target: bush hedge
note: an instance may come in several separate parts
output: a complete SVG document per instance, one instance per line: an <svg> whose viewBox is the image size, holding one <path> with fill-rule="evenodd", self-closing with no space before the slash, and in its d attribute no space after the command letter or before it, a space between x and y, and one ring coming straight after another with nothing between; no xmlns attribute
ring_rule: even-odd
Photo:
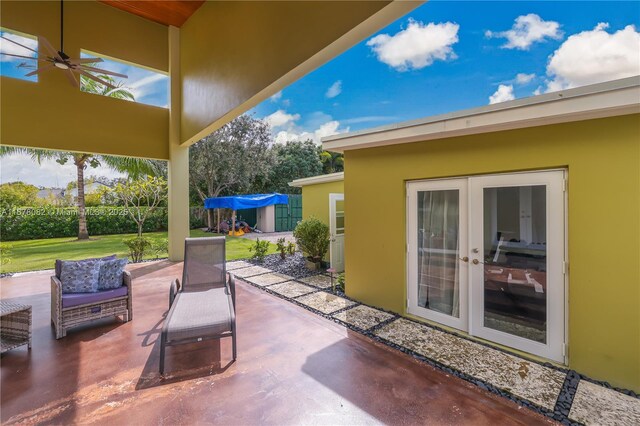
<svg viewBox="0 0 640 426"><path fill-rule="evenodd" d="M78 236L78 224L77 209L73 207L65 208L46 207L40 208L24 207L0 212L0 236L3 241L8 241ZM132 233L137 232L137 226L123 207L86 207L87 224L89 235L102 235ZM166 231L168 227L167 208L157 208L146 220L143 228L144 232Z"/></svg>

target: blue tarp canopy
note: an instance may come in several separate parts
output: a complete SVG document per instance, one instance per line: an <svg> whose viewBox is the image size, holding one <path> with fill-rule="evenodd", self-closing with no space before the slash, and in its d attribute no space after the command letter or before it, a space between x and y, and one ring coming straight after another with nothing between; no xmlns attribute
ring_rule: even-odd
<svg viewBox="0 0 640 426"><path fill-rule="evenodd" d="M269 206L267 205L284 204L288 204L288 196L283 194L275 193L271 194L255 194L232 196L206 198L204 204L206 209L225 208L235 210L248 209Z"/></svg>

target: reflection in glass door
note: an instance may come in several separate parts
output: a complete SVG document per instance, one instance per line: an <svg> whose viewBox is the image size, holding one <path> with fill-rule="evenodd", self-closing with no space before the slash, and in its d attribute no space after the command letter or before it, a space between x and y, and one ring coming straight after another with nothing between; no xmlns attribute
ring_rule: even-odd
<svg viewBox="0 0 640 426"><path fill-rule="evenodd" d="M563 349L564 335L564 276L562 268L564 257L564 216L563 171L477 177L470 178L470 230L470 268L472 311L470 330L475 335L560 362L564 361Z"/></svg>

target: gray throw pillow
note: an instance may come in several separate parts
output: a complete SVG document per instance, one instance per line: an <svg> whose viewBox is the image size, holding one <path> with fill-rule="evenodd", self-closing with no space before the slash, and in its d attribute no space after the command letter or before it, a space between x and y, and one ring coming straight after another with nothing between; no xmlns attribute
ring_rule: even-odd
<svg viewBox="0 0 640 426"><path fill-rule="evenodd" d="M100 269L100 260L82 260L80 261L62 261L61 266L61 273L60 280L62 284L62 293L86 293L98 291L98 284Z"/></svg>
<svg viewBox="0 0 640 426"><path fill-rule="evenodd" d="M127 257L122 259L100 260L100 270L98 284L98 290L107 290L121 287L123 283L123 271L128 261Z"/></svg>

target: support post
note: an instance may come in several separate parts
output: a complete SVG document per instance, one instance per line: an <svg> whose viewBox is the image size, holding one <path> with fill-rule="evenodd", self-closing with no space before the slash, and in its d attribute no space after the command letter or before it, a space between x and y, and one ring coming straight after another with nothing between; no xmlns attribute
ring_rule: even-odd
<svg viewBox="0 0 640 426"><path fill-rule="evenodd" d="M236 212L237 211L233 210L232 217L232 230L231 228L232 233L231 235L235 236L236 234L235 228L236 220Z"/></svg>
<svg viewBox="0 0 640 426"><path fill-rule="evenodd" d="M181 139L181 85L180 62L180 28L169 26L169 59L170 93L169 147L168 180L169 191L168 210L169 258L172 261L184 261L184 241L189 235L189 148L180 145Z"/></svg>

